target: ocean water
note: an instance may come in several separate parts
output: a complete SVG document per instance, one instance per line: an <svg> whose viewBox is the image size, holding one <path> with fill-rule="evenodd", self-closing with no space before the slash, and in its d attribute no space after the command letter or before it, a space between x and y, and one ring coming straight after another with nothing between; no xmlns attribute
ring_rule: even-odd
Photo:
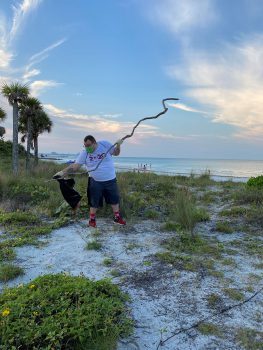
<svg viewBox="0 0 263 350"><path fill-rule="evenodd" d="M127 170L138 171L150 171L161 174L174 175L189 175L192 173L197 175L209 171L212 177L217 180L226 180L231 179L235 181L245 181L250 177L258 176L263 174L263 160L235 160L213 159L165 158L135 157L114 157L114 161L117 171L123 171ZM59 163L66 163L70 161L74 161L77 155L75 154L63 154L53 153L51 154L45 154L45 157L52 159Z"/></svg>

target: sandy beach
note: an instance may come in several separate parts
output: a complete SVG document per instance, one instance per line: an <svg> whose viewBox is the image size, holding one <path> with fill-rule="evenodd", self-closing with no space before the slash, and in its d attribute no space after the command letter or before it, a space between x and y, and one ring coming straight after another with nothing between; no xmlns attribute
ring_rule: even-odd
<svg viewBox="0 0 263 350"><path fill-rule="evenodd" d="M218 245L223 248L222 254L188 253L180 255L180 259L168 261L163 254L169 252L164 243L173 237L178 237L178 233L174 231L166 232L162 230L162 222L158 220L130 220L126 227L115 226L110 219L104 218L98 219L98 229L87 228L87 220L80 219L76 221L72 220L69 226L55 230L48 236L40 239L41 247L24 246L16 249L16 262L25 269L25 274L1 286L13 286L29 282L39 275L63 272L72 275L82 275L95 280L109 278L130 296L129 308L130 314L135 322L134 332L130 337L119 341L117 350L150 349L165 349L169 350L182 349L249 349L246 345L248 334L256 333L256 339L262 341L262 325L263 303L262 292L249 299L262 288L262 255L258 249L262 242L261 228L254 225L250 226L250 230L241 229L242 217L226 219L233 224L233 231L229 233L218 231L216 227L218 221L222 221L221 211L231 209L231 203L224 202L222 188L214 186L203 191L197 190L196 194L203 198L208 191L213 193L213 202L208 205L210 220L198 223L194 231L213 246ZM102 245L100 250L87 250L85 245L95 239ZM188 265L182 260L182 256L197 259L190 260ZM201 320L206 320L199 327L193 326ZM242 330L251 330L247 334L243 336ZM251 243L258 247L253 251ZM223 312L221 312L230 306L230 311ZM231 309L231 307L240 303L243 304ZM172 335L179 330L179 334ZM209 260L209 264L204 263Z"/></svg>

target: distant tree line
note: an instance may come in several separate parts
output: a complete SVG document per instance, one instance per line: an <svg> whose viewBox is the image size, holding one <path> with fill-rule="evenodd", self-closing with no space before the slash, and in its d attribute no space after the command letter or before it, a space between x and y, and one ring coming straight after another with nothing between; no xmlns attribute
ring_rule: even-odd
<svg viewBox="0 0 263 350"><path fill-rule="evenodd" d="M37 98L30 96L30 91L28 86L17 83L4 84L1 89L2 94L13 108L13 131L12 154L12 166L13 174L17 175L18 173L19 148L18 137L19 132L22 134L21 141L23 143L27 142L26 147L26 170L29 171L31 166L31 160L30 149L34 150L34 165L37 165L38 161L38 136L45 132L51 132L52 126L52 122L50 118L44 110L42 104ZM6 113L0 106L0 121L3 121L6 117ZM2 139L5 132L4 127L0 126L0 136ZM3 144L1 144L1 145L3 149ZM11 145L7 146L7 148Z"/></svg>

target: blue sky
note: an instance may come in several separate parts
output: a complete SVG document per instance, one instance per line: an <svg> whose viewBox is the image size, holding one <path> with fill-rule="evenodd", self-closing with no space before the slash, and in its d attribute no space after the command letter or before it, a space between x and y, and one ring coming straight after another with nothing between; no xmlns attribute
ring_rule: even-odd
<svg viewBox="0 0 263 350"><path fill-rule="evenodd" d="M40 153L53 151L76 153L82 148L84 135L93 134L98 140L105 139L113 142L129 133L139 119L159 113L162 109L161 100L167 97L179 97L180 101L169 106L169 111L158 119L140 124L133 137L123 143L122 156L262 159L263 141L263 21L263 0L137 0L1 0L0 9L0 83L18 81L29 84L32 95L38 97L54 123L52 133L39 136ZM8 112L8 117L2 125L6 127L6 139L12 139L12 110L4 98L0 96L0 106Z"/></svg>

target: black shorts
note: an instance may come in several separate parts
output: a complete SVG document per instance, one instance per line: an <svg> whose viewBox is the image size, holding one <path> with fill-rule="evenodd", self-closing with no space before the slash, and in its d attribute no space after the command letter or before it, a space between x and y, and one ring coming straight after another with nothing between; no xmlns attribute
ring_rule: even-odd
<svg viewBox="0 0 263 350"><path fill-rule="evenodd" d="M94 180L91 176L89 179L87 191L88 201L90 206L94 208L98 208L102 206L103 204L103 199L104 197L106 203L109 204L114 205L119 203L119 193L116 178L111 180L105 181L98 181Z"/></svg>

